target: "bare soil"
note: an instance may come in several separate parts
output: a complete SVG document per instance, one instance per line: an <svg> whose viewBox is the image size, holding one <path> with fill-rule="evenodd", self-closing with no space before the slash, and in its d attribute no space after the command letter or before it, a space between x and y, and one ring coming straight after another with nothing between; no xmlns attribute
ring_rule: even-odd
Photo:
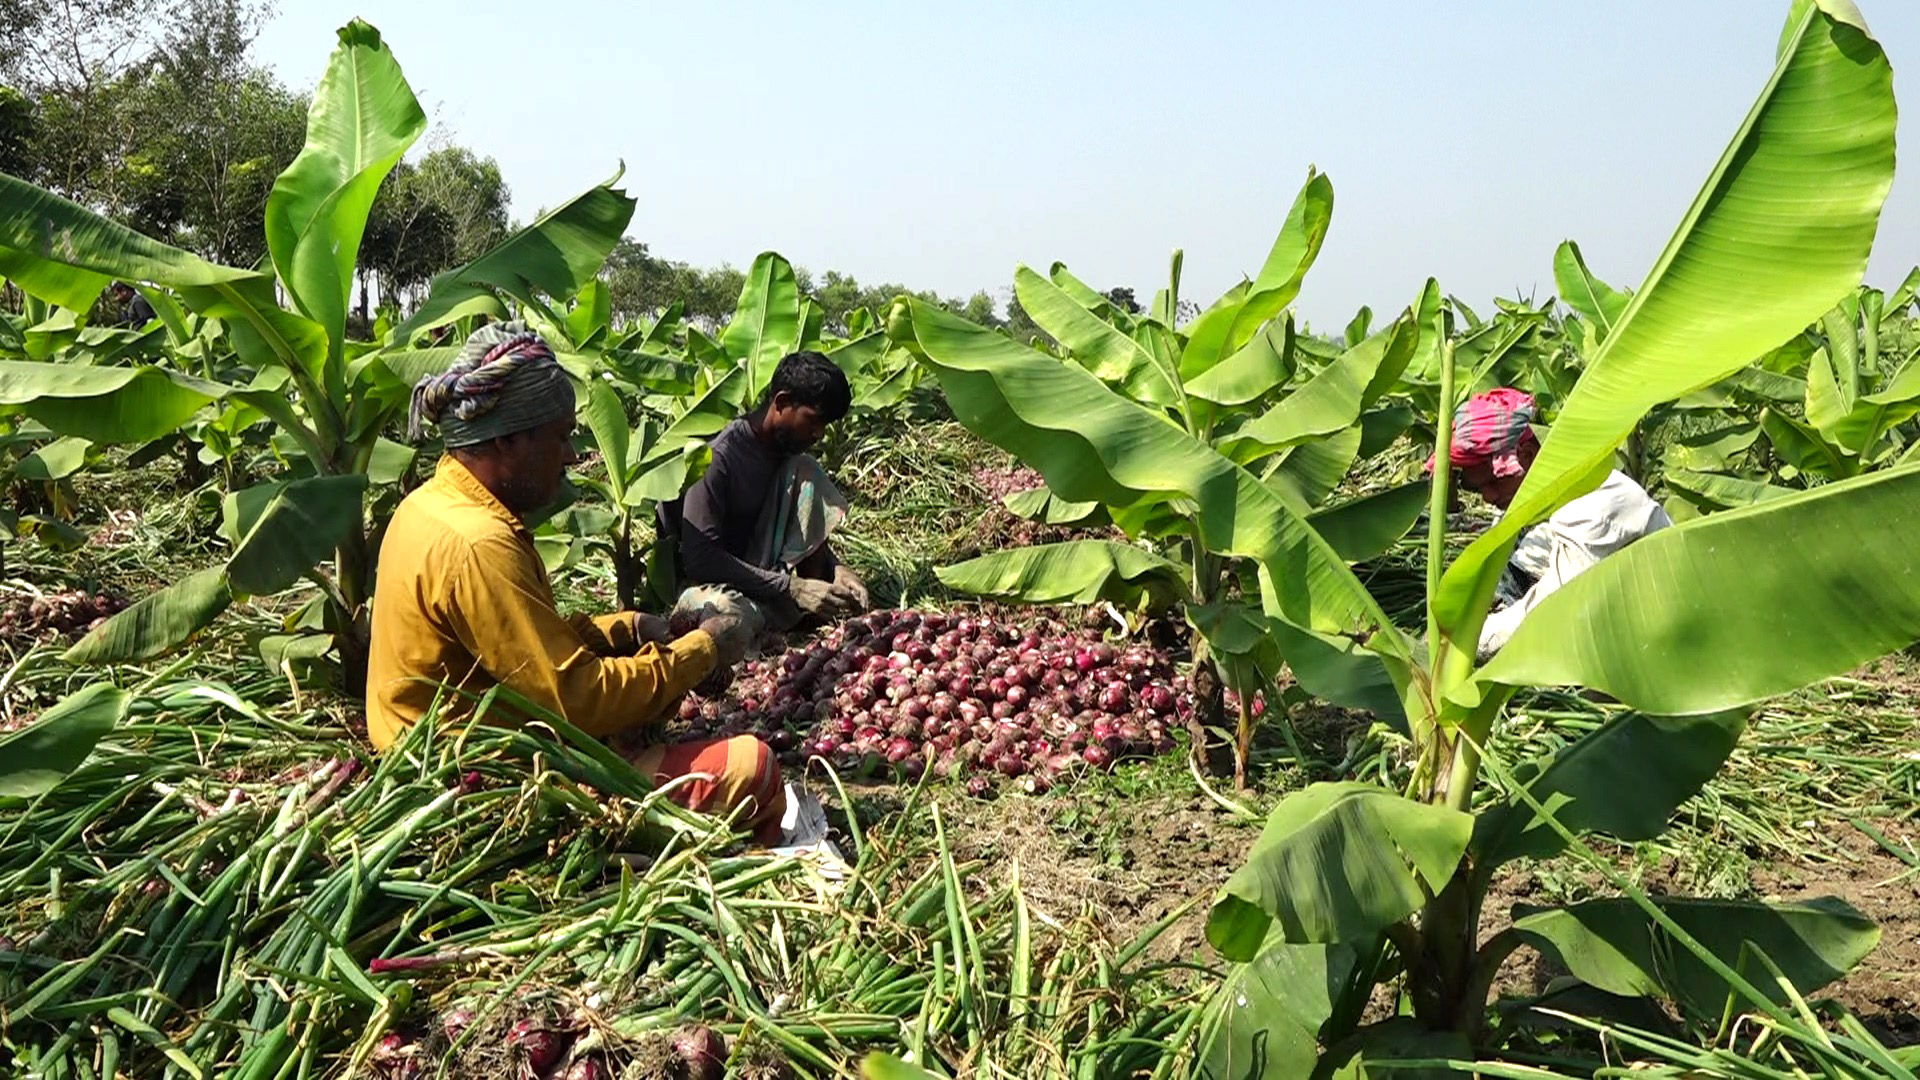
<svg viewBox="0 0 1920 1080"><path fill-rule="evenodd" d="M1091 805L1064 806L1057 801L1005 796L991 802L966 800L955 807L951 827L957 856L983 859L1009 872L1017 860L1022 888L1033 908L1063 922L1090 911L1113 945L1125 944L1196 895L1207 899L1244 861L1258 830L1236 825L1204 798L1160 795L1125 803L1112 794ZM1157 961L1192 957L1208 948L1203 934L1206 910L1203 898L1157 938L1145 955Z"/></svg>
<svg viewBox="0 0 1920 1080"><path fill-rule="evenodd" d="M1113 946L1126 943L1191 899L1200 899L1159 937L1145 954L1149 959L1220 965L1203 937L1207 900L1243 862L1259 832L1197 794L1158 792L1130 798L1102 784L1092 792L1063 791L1042 799L1010 793L982 801L949 789L939 795L956 858L984 861L990 886L1005 883L1017 861L1022 888L1037 916L1065 923L1090 912ZM1880 924L1880 944L1853 973L1819 993L1845 1005L1889 1045L1920 1044L1920 872L1890 853L1841 815L1819 825L1838 849L1831 862L1754 862L1744 892L1753 899L1778 903L1837 896ZM1547 904L1561 900L1533 868L1524 864L1500 874L1486 902L1483 938L1503 928L1515 903ZM1562 969L1528 950L1520 950L1504 967L1497 990L1516 996L1539 994ZM898 807L899 789L866 787L855 794L864 818L883 828L888 807ZM1896 847L1920 852L1920 822L1881 820L1868 823ZM1641 874L1641 885L1655 895L1686 892L1672 859ZM1592 874L1587 888L1598 895L1610 892L1605 881Z"/></svg>
<svg viewBox="0 0 1920 1080"><path fill-rule="evenodd" d="M1879 844L1846 822L1836 822L1832 835L1846 854L1844 861L1825 865L1770 865L1757 868L1752 881L1760 900L1786 902L1829 896L1840 898L1875 921L1882 931L1879 944L1860 966L1825 992L1905 1046L1920 1041L1920 872L1884 850ZM1920 824L1910 821L1882 821L1869 823L1892 844L1912 851L1920 842Z"/></svg>

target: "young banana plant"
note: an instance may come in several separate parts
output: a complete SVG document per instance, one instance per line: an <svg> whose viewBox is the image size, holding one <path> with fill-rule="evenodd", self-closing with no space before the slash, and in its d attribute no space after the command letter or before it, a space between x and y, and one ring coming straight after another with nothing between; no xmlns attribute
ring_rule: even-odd
<svg viewBox="0 0 1920 1080"><path fill-rule="evenodd" d="M1764 366L1745 376L1756 388L1785 384L1766 399L1757 417L1741 412L1679 444L1666 482L1694 513L1734 508L1786 495L1811 484L1825 483L1920 460L1920 435L1912 422L1920 413L1920 344L1908 339L1906 315L1920 277L1918 270L1890 296L1864 286L1825 313L1812 327L1769 356Z"/></svg>
<svg viewBox="0 0 1920 1080"><path fill-rule="evenodd" d="M1204 1071L1213 1077L1309 1075L1323 1051L1342 1067L1377 1057L1471 1058L1499 964L1523 946L1556 958L1582 983L1616 995L1659 995L1690 1015L1720 1017L1732 992L1765 1008L1836 978L1873 946L1878 931L1846 905L1604 899L1563 907L1516 908L1511 927L1482 943L1479 921L1494 871L1516 857L1551 858L1585 833L1645 840L1722 767L1755 702L1843 671L1920 638L1920 560L1908 538L1920 521L1920 466L1898 467L1682 524L1646 537L1579 576L1537 607L1493 660L1479 665L1475 648L1502 568L1520 531L1600 483L1648 410L1731 376L1797 333L1860 283L1892 176L1895 114L1889 64L1849 3L1803 0L1793 5L1773 76L1660 257L1587 363L1506 515L1446 566L1441 529L1430 535L1428 630L1424 643L1387 626L1358 644L1350 633L1364 605L1357 582L1306 544L1271 561L1264 572L1302 587L1276 593L1260 614L1304 685L1334 700L1356 700L1358 687L1397 695L1412 723L1416 760L1405 792L1357 783L1318 783L1284 800L1209 912L1208 939L1236 962L1203 1032ZM1518 688L1569 685L1597 688L1631 708L1547 758L1500 765L1501 793L1481 791L1482 752ZM1376 984L1399 979L1405 1016L1363 1029L1360 1016ZM1449 478L1443 469L1433 480L1434 522L1442 522ZM1442 360L1443 406L1455 399L1449 357ZM1440 455L1450 442L1450 409L1440 410Z"/></svg>
<svg viewBox="0 0 1920 1080"><path fill-rule="evenodd" d="M223 504L222 531L234 548L226 561L152 594L88 635L68 653L77 663L149 659L179 646L238 598L273 594L309 580L323 592L326 629L338 647L353 691L362 679L378 523L370 529L365 498L372 480L404 473L412 455L382 435L405 409L412 378L451 359L452 349L410 349L416 335L470 315L505 315L504 297L529 308L576 292L598 269L630 219L634 203L605 184L589 190L469 264L435 278L427 301L382 347L347 341L346 319L358 250L379 183L425 129L425 117L391 53L374 27L357 20L340 29L338 46L314 92L305 147L274 185L264 213L271 267L255 271L219 266L149 239L23 181L0 174L0 264L28 294L79 310L115 278L172 289L186 309L224 325L236 357L254 374L247 384L222 382L167 368L0 362L0 401L58 433L103 443L145 443L175 432L215 402L248 407L274 426L289 478L232 493ZM172 333L171 305L155 304Z"/></svg>
<svg viewBox="0 0 1920 1080"><path fill-rule="evenodd" d="M963 591L1032 603L1111 601L1180 611L1199 633L1195 675L1203 718L1194 738L1197 753L1218 721L1225 687L1241 702L1233 740L1235 778L1244 784L1253 728L1252 702L1281 672L1282 658L1248 613L1289 597L1300 583L1271 575L1295 546L1306 546L1345 575L1347 563L1373 557L1407 532L1425 506L1424 486L1407 485L1329 507L1328 497L1354 464L1393 443L1413 419L1406 408L1374 409L1413 359L1442 301L1431 281L1417 302L1391 324L1317 363L1303 357L1288 309L1320 248L1331 216L1333 187L1324 175L1310 174L1256 278L1233 289L1186 326L1175 328L1181 261L1175 254L1169 286L1144 316L1122 311L1056 264L1047 277L1021 266L1015 286L1025 311L1062 347L1064 358L1038 351L917 299L895 304L889 330L936 374L959 421L1041 472L1047 488L1012 496L1012 508L1052 522L1108 519L1141 543L1088 539L1007 550L939 570L941 581ZM1388 621L1369 597L1350 613L1380 627Z"/></svg>

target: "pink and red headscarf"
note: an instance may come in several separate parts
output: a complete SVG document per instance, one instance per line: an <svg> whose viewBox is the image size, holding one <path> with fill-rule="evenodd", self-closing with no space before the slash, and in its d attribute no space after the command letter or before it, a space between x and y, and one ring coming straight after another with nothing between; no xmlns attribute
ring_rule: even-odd
<svg viewBox="0 0 1920 1080"><path fill-rule="evenodd" d="M1525 471L1518 454L1521 447L1534 438L1530 426L1535 418L1535 402L1530 395L1510 387L1502 387L1474 395L1457 408L1454 414L1450 461L1457 469L1489 463L1496 477L1513 476Z"/></svg>

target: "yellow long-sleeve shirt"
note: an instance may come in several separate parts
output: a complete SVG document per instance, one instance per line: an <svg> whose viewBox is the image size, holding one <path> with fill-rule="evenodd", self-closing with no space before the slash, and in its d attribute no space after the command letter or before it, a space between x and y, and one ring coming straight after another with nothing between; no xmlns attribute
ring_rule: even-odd
<svg viewBox="0 0 1920 1080"><path fill-rule="evenodd" d="M556 610L550 585L528 530L463 465L443 457L433 478L402 500L382 541L372 615L367 701L369 735L377 747L387 748L428 711L442 683L476 695L499 683L590 733L603 736L651 723L713 668L718 657L711 637L697 630L663 647L636 641L631 614L564 618ZM442 713L466 712L467 699L447 692Z"/></svg>

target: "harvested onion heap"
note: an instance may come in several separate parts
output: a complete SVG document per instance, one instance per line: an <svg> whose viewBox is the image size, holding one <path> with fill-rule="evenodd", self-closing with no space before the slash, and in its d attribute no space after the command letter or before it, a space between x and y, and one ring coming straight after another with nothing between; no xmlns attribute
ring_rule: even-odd
<svg viewBox="0 0 1920 1080"><path fill-rule="evenodd" d="M10 593L0 596L0 638L38 637L51 632L72 637L93 629L128 606L127 600L109 594L73 591L41 594Z"/></svg>
<svg viewBox="0 0 1920 1080"><path fill-rule="evenodd" d="M1021 627L986 616L891 611L850 620L811 645L747 664L725 700L686 699L679 712L692 737L752 733L764 738L789 764L819 756L843 771L868 776L889 768L902 779L916 779L928 768L939 778L964 777L972 793L985 795L999 779L1017 780L1027 792L1043 792L1078 768L1104 768L1125 757L1163 753L1173 746L1169 733L1192 709L1188 685L1165 656L1139 643L1116 648L1091 631L1067 633L1052 619Z"/></svg>

